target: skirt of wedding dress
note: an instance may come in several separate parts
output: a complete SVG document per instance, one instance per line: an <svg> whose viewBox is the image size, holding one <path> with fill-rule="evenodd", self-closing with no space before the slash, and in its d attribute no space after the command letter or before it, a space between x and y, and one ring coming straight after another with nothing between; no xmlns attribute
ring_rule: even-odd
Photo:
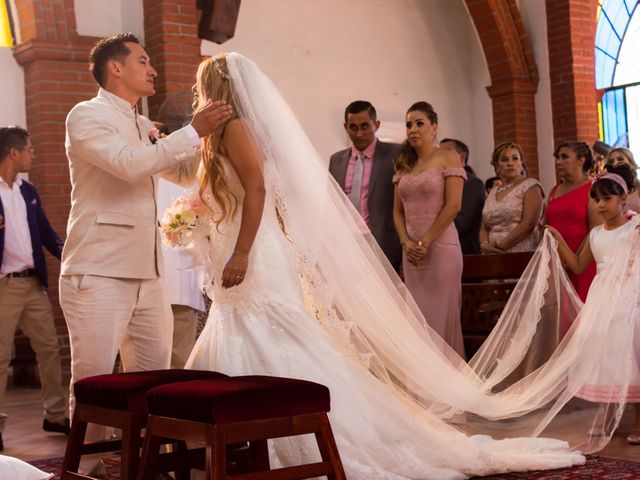
<svg viewBox="0 0 640 480"><path fill-rule="evenodd" d="M484 435L467 436L401 395L392 387L378 380L355 359L344 354L302 305L282 304L216 304L215 300L208 321L187 364L188 368L216 370L231 375L271 375L309 380L328 386L331 393L331 411L329 416L347 476L351 480L457 479L504 472L560 468L584 463L584 456L570 450L566 442L544 438L519 438L496 440ZM290 465L319 459L314 438L310 436L275 440L270 445L272 466Z"/></svg>

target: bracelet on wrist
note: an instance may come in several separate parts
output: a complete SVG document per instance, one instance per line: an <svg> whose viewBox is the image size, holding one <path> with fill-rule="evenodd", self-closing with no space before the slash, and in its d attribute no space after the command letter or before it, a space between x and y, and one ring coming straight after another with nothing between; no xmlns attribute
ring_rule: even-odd
<svg viewBox="0 0 640 480"><path fill-rule="evenodd" d="M248 259L249 258L249 254L248 253L244 253L234 249L233 252L234 255L237 255Z"/></svg>

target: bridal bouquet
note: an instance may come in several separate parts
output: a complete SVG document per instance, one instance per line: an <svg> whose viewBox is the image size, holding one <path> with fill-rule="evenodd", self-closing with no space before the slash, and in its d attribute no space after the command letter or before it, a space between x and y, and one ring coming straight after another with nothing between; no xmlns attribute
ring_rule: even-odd
<svg viewBox="0 0 640 480"><path fill-rule="evenodd" d="M197 228L205 219L208 209L197 193L186 193L176 199L165 212L160 223L164 243L168 246L173 247L185 247L191 243L194 239L194 234Z"/></svg>

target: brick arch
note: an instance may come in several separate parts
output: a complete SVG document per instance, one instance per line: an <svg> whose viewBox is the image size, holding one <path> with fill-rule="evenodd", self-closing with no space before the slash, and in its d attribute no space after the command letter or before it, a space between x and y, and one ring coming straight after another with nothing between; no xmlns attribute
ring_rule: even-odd
<svg viewBox="0 0 640 480"><path fill-rule="evenodd" d="M479 36L485 55L492 83L487 89L492 102L494 133L494 142L515 141L522 146L530 175L537 177L539 172L538 161L536 123L535 96L538 86L538 72L530 42L515 0L464 0L467 6Z"/></svg>

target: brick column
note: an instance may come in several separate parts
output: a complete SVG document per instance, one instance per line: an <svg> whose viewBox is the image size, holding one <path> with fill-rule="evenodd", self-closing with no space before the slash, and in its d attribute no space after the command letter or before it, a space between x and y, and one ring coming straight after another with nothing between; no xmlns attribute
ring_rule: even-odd
<svg viewBox="0 0 640 480"><path fill-rule="evenodd" d="M599 137L595 83L595 44L597 0L547 0L546 4L549 53L554 140L556 144L564 140L580 140L591 144Z"/></svg>
<svg viewBox="0 0 640 480"><path fill-rule="evenodd" d="M70 188L68 164L64 148L66 115L74 105L95 95L98 87L88 71L87 59L89 50L96 38L77 36L73 4L73 0L16 0L16 5L21 41L15 48L14 53L16 60L24 69L27 126L36 152L36 157L30 179L37 187L41 195L44 209L54 229L64 238L70 205ZM58 280L60 265L58 260L47 254L47 264L49 276L49 293L62 345L63 373L68 381L70 356L66 326L58 301Z"/></svg>
<svg viewBox="0 0 640 480"><path fill-rule="evenodd" d="M191 88L195 81L196 69L201 59L200 50L201 42L197 35L197 25L200 13L194 0L144 0L145 49L151 57L152 63L158 72L155 95L149 98L149 114L151 119L169 123L183 116L184 111L192 101ZM159 115L160 109L167 99L178 111L167 112L167 104L163 110L163 115ZM170 125L175 128L181 125Z"/></svg>
<svg viewBox="0 0 640 480"><path fill-rule="evenodd" d="M538 177L538 162L535 99L538 83L538 75L531 46L515 0L465 0L481 41L490 73L492 84L487 89L492 101L494 132L494 142L514 141L522 146L530 176Z"/></svg>

